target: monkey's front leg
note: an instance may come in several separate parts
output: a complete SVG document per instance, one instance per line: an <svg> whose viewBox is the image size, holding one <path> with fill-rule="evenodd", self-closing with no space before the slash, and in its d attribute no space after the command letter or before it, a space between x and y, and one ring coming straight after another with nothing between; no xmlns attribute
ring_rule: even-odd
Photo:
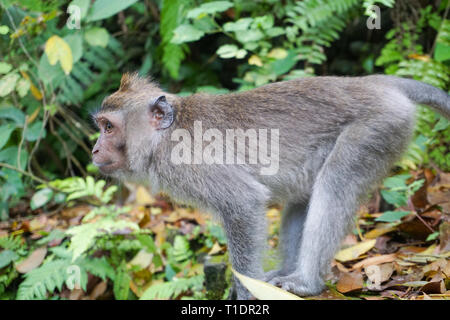
<svg viewBox="0 0 450 320"><path fill-rule="evenodd" d="M223 224L226 233L231 261L233 268L240 273L247 276L258 279L263 279L263 272L261 260L263 250L266 239L266 221L263 206L259 209L249 204L247 209L237 212L232 210L222 213ZM238 300L250 299L252 296L234 276L234 280L233 289Z"/></svg>

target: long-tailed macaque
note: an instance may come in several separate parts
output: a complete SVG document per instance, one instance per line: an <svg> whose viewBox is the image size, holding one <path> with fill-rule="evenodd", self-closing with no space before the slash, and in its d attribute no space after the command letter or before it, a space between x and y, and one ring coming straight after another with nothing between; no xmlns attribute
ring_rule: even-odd
<svg viewBox="0 0 450 320"><path fill-rule="evenodd" d="M426 104L448 118L450 114L450 98L448 94L434 87L417 81L389 76L345 77L312 77L270 84L248 91L220 95L198 94L182 97L163 92L153 81L130 74L124 74L119 90L104 99L100 110L94 117L101 134L92 152L93 162L102 173L120 179L148 182L153 192L164 191L177 201L211 211L222 222L228 241L228 247L233 268L242 274L269 282L301 296L318 294L324 287L324 276L328 270L330 262L351 225L354 214L371 189L385 176L407 146L413 132L416 104ZM266 239L266 207L273 202L284 205L281 230L281 249L283 260L279 270L264 274L261 261ZM235 279L235 291L237 299L248 299L252 295Z"/></svg>

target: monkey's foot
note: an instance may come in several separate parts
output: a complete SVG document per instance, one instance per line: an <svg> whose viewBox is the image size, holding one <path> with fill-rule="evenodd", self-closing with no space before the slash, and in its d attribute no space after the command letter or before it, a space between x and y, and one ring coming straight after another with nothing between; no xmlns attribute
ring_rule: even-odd
<svg viewBox="0 0 450 320"><path fill-rule="evenodd" d="M277 270L272 270L265 273L264 276L264 280L262 281L269 282L275 278L286 276L288 275L288 272L282 269L275 269Z"/></svg>
<svg viewBox="0 0 450 320"><path fill-rule="evenodd" d="M300 275L296 273L292 273L292 274L285 276L276 277L269 281L269 283L279 287L282 289L290 292L300 296L311 296L320 294L324 289L325 287L322 280L312 281L314 280L304 280Z"/></svg>

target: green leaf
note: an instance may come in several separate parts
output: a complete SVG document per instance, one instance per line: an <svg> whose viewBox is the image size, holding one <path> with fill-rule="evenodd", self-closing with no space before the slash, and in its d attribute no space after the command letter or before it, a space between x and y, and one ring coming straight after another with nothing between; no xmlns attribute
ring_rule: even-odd
<svg viewBox="0 0 450 320"><path fill-rule="evenodd" d="M205 3L200 6L200 7L190 10L187 14L187 18L191 18L194 19L198 17L203 14L212 14L217 12L221 12L225 11L233 6L233 3L228 1L213 1L211 2Z"/></svg>
<svg viewBox="0 0 450 320"><path fill-rule="evenodd" d="M93 4L89 15L86 21L95 21L105 19L110 17L137 2L137 0L96 0Z"/></svg>
<svg viewBox="0 0 450 320"><path fill-rule="evenodd" d="M41 57L38 69L39 80L40 78L44 83L45 84L53 84L53 86L57 86L65 77L64 73L62 69L59 65L51 65L49 62L47 55L44 53Z"/></svg>
<svg viewBox="0 0 450 320"><path fill-rule="evenodd" d="M249 30L245 32L236 32L236 37L238 41L244 44L248 42L251 42L260 40L264 37L263 33L259 30Z"/></svg>
<svg viewBox="0 0 450 320"><path fill-rule="evenodd" d="M14 166L17 166L18 147L16 146L10 146L0 151L0 162L5 162ZM21 154L20 164L21 168L25 168L28 160L28 154L26 150L22 149ZM15 179L15 177L19 178L20 176L19 172L14 171L14 173L13 173L9 171L7 178L8 182L16 180ZM2 169L3 172L8 169ZM14 181L17 182L19 181Z"/></svg>
<svg viewBox="0 0 450 320"><path fill-rule="evenodd" d="M15 107L13 107L7 106L9 107L0 108L0 118L9 119L13 120L17 125L23 126L23 125L25 121L25 114L19 109Z"/></svg>
<svg viewBox="0 0 450 320"><path fill-rule="evenodd" d="M228 44L220 46L216 52L219 56L220 57L225 59L230 58L234 58L236 55L239 49L236 45L232 45Z"/></svg>
<svg viewBox="0 0 450 320"><path fill-rule="evenodd" d="M437 43L436 46L434 54L434 59L439 62L450 60L450 46L442 43Z"/></svg>
<svg viewBox="0 0 450 320"><path fill-rule="evenodd" d="M428 236L426 239L426 241L432 241L438 239L440 234L438 230L437 232L432 233L429 235Z"/></svg>
<svg viewBox="0 0 450 320"><path fill-rule="evenodd" d="M406 188L406 180L407 180L412 176L408 175L399 175L391 177L385 179L383 185L387 188Z"/></svg>
<svg viewBox="0 0 450 320"><path fill-rule="evenodd" d="M175 44L179 44L187 42L190 42L198 40L202 37L203 37L204 33L203 31L197 29L191 25L185 24L183 24L179 26L174 30L174 35L171 41L171 43Z"/></svg>
<svg viewBox="0 0 450 320"><path fill-rule="evenodd" d="M113 289L116 300L127 300L129 292L131 278L128 273L126 268L126 264L124 260L121 265L119 267L116 274L114 282L114 285Z"/></svg>
<svg viewBox="0 0 450 320"><path fill-rule="evenodd" d="M16 90L20 97L22 97L22 98L29 92L31 85L29 80L23 78L19 80L16 85Z"/></svg>
<svg viewBox="0 0 450 320"><path fill-rule="evenodd" d="M94 46L99 46L104 48L107 46L109 39L109 34L108 32L105 28L95 27L86 31L85 36L86 41L91 45Z"/></svg>
<svg viewBox="0 0 450 320"><path fill-rule="evenodd" d="M395 222L400 220L405 216L411 214L411 212L407 211L386 211L379 217L375 219L375 221L386 222Z"/></svg>
<svg viewBox="0 0 450 320"><path fill-rule="evenodd" d="M9 123L0 126L0 149L1 149L5 146L9 139L11 134L14 130L17 127Z"/></svg>
<svg viewBox="0 0 450 320"><path fill-rule="evenodd" d="M9 73L12 69L13 68L12 65L9 64L4 62L0 62L0 74L5 74Z"/></svg>
<svg viewBox="0 0 450 320"><path fill-rule="evenodd" d="M81 17L79 18L83 19L85 18L89 8L91 1L92 0L74 0L69 4L71 5L78 6L76 7L80 8Z"/></svg>
<svg viewBox="0 0 450 320"><path fill-rule="evenodd" d="M398 207L405 205L406 205L407 201L406 196L402 193L395 191L385 190L381 190L380 192L383 198L389 203Z"/></svg>
<svg viewBox="0 0 450 320"><path fill-rule="evenodd" d="M43 125L42 121L39 121L35 122L28 127L25 134L25 137L27 141L35 141L38 139L41 132L42 126ZM46 130L44 129L43 128L41 138L45 138L46 134Z"/></svg>
<svg viewBox="0 0 450 320"><path fill-rule="evenodd" d="M19 75L18 74L13 72L6 75L1 79L0 80L0 97L3 97L7 95L13 91L16 85L16 83L19 79Z"/></svg>
<svg viewBox="0 0 450 320"><path fill-rule="evenodd" d="M297 55L292 49L285 58L276 60L270 63L270 68L274 74L279 75L281 75L291 70L297 63Z"/></svg>
<svg viewBox="0 0 450 320"><path fill-rule="evenodd" d="M170 43L173 35L173 32L178 25L182 17L183 10L179 10L183 7L183 0L163 0L162 3L160 27L160 33L162 40L161 45L163 54L162 59L163 66L169 71L170 76L175 80L178 76L179 70L181 63L185 56L182 47L176 44Z"/></svg>
<svg viewBox="0 0 450 320"><path fill-rule="evenodd" d="M228 32L243 31L247 30L252 22L253 22L253 18L242 18L234 22L228 22L223 25L223 27L224 31Z"/></svg>
<svg viewBox="0 0 450 320"><path fill-rule="evenodd" d="M2 35L6 35L9 31L9 27L5 25L1 25L3 26L0 26L0 34Z"/></svg>
<svg viewBox="0 0 450 320"><path fill-rule="evenodd" d="M73 62L74 64L78 61L79 61L82 56L83 52L83 40L81 34L77 33L75 34L71 34L63 38L68 44L71 49L73 58Z"/></svg>
<svg viewBox="0 0 450 320"><path fill-rule="evenodd" d="M14 251L10 250L2 250L4 251L0 252L0 269L8 265L13 261L19 258L17 254Z"/></svg>
<svg viewBox="0 0 450 320"><path fill-rule="evenodd" d="M150 235L142 234L140 234L136 236L137 240L145 247L147 251L151 253L155 253L157 250L156 246L153 239Z"/></svg>
<svg viewBox="0 0 450 320"><path fill-rule="evenodd" d="M30 204L31 209L34 210L43 206L48 203L51 199L53 195L53 190L48 188L44 188L35 193L31 199Z"/></svg>

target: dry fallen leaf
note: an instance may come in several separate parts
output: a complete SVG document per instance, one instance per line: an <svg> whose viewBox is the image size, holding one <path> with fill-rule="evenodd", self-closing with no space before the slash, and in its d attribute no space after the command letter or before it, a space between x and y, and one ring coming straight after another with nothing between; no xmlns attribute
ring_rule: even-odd
<svg viewBox="0 0 450 320"><path fill-rule="evenodd" d="M16 266L16 270L21 273L26 273L34 269L40 265L46 256L47 250L45 247L35 249L26 259Z"/></svg>
<svg viewBox="0 0 450 320"><path fill-rule="evenodd" d="M250 292L254 297L260 300L303 300L303 299L291 293L265 282L245 276L236 271L232 269L233 273L239 280Z"/></svg>
<svg viewBox="0 0 450 320"><path fill-rule="evenodd" d="M382 285L380 284L389 280L395 269L393 263L384 263L386 264L376 265L372 265L365 267L364 271L372 285L377 286Z"/></svg>
<svg viewBox="0 0 450 320"><path fill-rule="evenodd" d="M357 271L353 271L355 272L346 273L342 273L341 277L338 282L336 286L336 288L339 292L344 293L345 293L357 290L362 289L364 284L363 279L361 272Z"/></svg>
<svg viewBox="0 0 450 320"><path fill-rule="evenodd" d="M381 255L367 258L357 263L352 266L352 270L354 270L372 265L378 265L383 263L394 262L396 258L396 254L388 254L386 255Z"/></svg>
<svg viewBox="0 0 450 320"><path fill-rule="evenodd" d="M211 249L208 253L208 255L214 255L222 251L224 249L219 245L220 244L216 241L213 245Z"/></svg>
<svg viewBox="0 0 450 320"><path fill-rule="evenodd" d="M141 269L145 269L146 268L151 264L153 257L153 253L148 253L145 249L141 249L132 260L128 263L128 267L137 266Z"/></svg>
<svg viewBox="0 0 450 320"><path fill-rule="evenodd" d="M433 293L437 294L441 294L445 293L446 289L444 281L436 281L434 282L429 282L422 287L421 291L422 291L429 294L433 294Z"/></svg>
<svg viewBox="0 0 450 320"><path fill-rule="evenodd" d="M145 187L141 186L138 186L136 192L136 203L139 205L144 206L153 204L155 201L155 200L150 194Z"/></svg>
<svg viewBox="0 0 450 320"><path fill-rule="evenodd" d="M371 230L364 234L364 237L367 239L375 239L382 235L396 230L396 228L388 225L389 224L381 224L381 226Z"/></svg>
<svg viewBox="0 0 450 320"><path fill-rule="evenodd" d="M107 282L103 281L101 281L101 282L97 284L91 292L89 296L89 297L91 300L95 300L99 297L104 294L107 288Z"/></svg>
<svg viewBox="0 0 450 320"><path fill-rule="evenodd" d="M367 241L361 242L351 247L344 249L340 251L335 255L335 259L339 261L344 262L353 260L357 258L361 255L365 253L374 247L376 241L374 238L373 240L369 240Z"/></svg>

